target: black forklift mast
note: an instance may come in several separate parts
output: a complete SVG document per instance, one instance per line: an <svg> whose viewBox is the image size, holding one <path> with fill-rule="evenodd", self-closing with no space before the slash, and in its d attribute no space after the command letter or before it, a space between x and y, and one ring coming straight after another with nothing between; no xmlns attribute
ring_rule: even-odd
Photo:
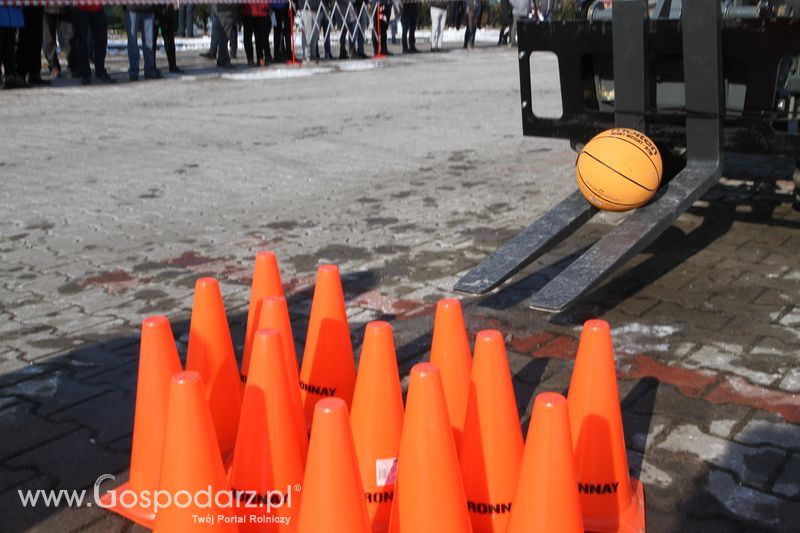
<svg viewBox="0 0 800 533"><path fill-rule="evenodd" d="M682 4L680 20L649 20L645 0L614 0L611 21L522 22L519 29L519 59L523 129L525 135L566 138L578 146L605 129L617 126L637 129L653 137L663 153L685 149L685 167L668 178L651 203L635 210L533 296L531 308L557 313L585 295L663 232L721 177L723 152L726 147L739 151L800 156L800 137L776 118L774 111L778 66L785 56L800 54L800 25L797 21L776 19L737 20L724 30L720 0L691 0ZM584 224L597 212L577 190L458 280L455 290L471 294L482 294L494 289ZM560 119L538 118L532 111L530 56L535 51L553 51L559 58L563 113ZM682 108L665 113L656 106L656 79L664 80L677 56L680 60L684 94ZM603 65L602 54L613 57L614 109L612 114L597 105L597 77L591 66ZM724 86L727 81L743 81L747 87L743 110L737 114L726 114ZM727 48L731 58L731 72L725 73L723 57Z"/></svg>

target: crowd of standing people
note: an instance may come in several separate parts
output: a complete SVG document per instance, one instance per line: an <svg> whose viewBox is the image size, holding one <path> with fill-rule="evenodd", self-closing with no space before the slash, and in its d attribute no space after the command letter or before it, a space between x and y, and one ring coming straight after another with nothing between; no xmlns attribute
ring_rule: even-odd
<svg viewBox="0 0 800 533"><path fill-rule="evenodd" d="M331 27L339 28L339 59L367 59L364 47L369 28L374 56L391 55L387 39L396 42L397 20L401 23L402 53L417 53L416 30L423 6L429 7L431 24L430 51L442 52L445 29L449 26L458 28L464 20L464 48L474 47L476 33L481 24L485 0L425 0L424 4L418 1L384 0L319 0L301 0L296 4L279 0L270 2L237 4L213 4L210 13L210 47L202 56L215 61L219 68L234 68L231 59L237 56L239 26L243 32L243 42L248 65L259 66L291 60L308 60L334 59L331 47ZM63 76L59 50L72 78L79 78L83 84L116 82L104 68L108 46L108 18L102 0L85 0L72 6L0 6L0 63L3 75L3 89L47 85L51 80ZM160 31L170 72L182 72L177 64L175 37L195 37L196 4L154 4L123 5L122 15L127 37L128 81L159 78L163 76L156 65L156 39ZM532 14L531 0L497 0L499 4L500 44L514 45L516 21ZM300 21L302 50L294 53L292 27L295 16ZM47 64L49 79L42 78L43 57ZM144 66L140 72L140 57Z"/></svg>

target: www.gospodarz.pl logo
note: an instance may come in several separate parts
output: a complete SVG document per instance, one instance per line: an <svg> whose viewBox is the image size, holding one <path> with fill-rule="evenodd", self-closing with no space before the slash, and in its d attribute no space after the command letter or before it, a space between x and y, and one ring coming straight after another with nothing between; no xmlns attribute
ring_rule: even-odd
<svg viewBox="0 0 800 533"><path fill-rule="evenodd" d="M94 483L92 497L88 499L86 490L17 490L23 507L90 507L94 505L105 508L144 508L151 509L155 512L168 507L198 510L209 510L252 509L254 513L220 514L194 514L195 523L213 524L218 522L235 523L260 523L289 524L290 516L283 516L293 505L293 494L300 492L302 488L301 484L288 485L282 490L277 489L264 492L237 489L227 490L215 490L210 486L196 491L180 490L173 492L165 490L145 490L137 491L129 488L122 490L109 490L106 497L101 499L101 485L106 481L114 481L115 475L103 474Z"/></svg>

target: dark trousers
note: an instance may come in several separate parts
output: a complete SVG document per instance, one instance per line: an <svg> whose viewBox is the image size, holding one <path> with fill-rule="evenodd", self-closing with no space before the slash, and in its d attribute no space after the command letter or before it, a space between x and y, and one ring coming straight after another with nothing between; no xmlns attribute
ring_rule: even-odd
<svg viewBox="0 0 800 533"><path fill-rule="evenodd" d="M56 68L61 69L61 65L58 56L57 44L60 40L62 52L66 58L69 70L77 73L77 65L74 53L75 43L75 38L73 25L70 12L70 8L65 8L59 13L49 13L45 11L43 17L43 49L45 57L48 62L48 69Z"/></svg>
<svg viewBox="0 0 800 533"><path fill-rule="evenodd" d="M416 50L415 43L415 33L417 25L420 3L408 3L403 5L401 14L402 32L401 38L403 51Z"/></svg>
<svg viewBox="0 0 800 533"><path fill-rule="evenodd" d="M377 54L379 50L379 42L381 53L385 53L388 51L387 42L388 22L391 6L383 5L380 8L375 10L374 23L375 30L373 33L373 49L375 54Z"/></svg>
<svg viewBox="0 0 800 533"><path fill-rule="evenodd" d="M475 0L475 2L468 5L466 11L466 25L464 43L464 49L469 45L474 47L474 43L477 29L480 25L480 21L482 14L482 2Z"/></svg>
<svg viewBox="0 0 800 533"><path fill-rule="evenodd" d="M15 45L17 28L0 27L0 66L2 66L4 76L7 81L15 76L14 68L15 62Z"/></svg>
<svg viewBox="0 0 800 533"><path fill-rule="evenodd" d="M254 63L253 44L253 37L255 41L255 60L259 62L265 59L268 51L268 37L270 21L269 17L263 17L243 16L242 19L244 35L244 47L248 63Z"/></svg>
<svg viewBox="0 0 800 533"><path fill-rule="evenodd" d="M91 80L91 69L89 58L90 52L94 59L95 73L98 77L106 73L105 62L107 47L107 22L104 10L94 12L90 11L82 11L75 9L73 16L73 22L76 34L76 59L80 76L85 80ZM90 31L92 35L91 50L90 49L89 35Z"/></svg>
<svg viewBox="0 0 800 533"><path fill-rule="evenodd" d="M177 69L176 56L175 33L175 11L172 4L168 4L164 6L160 5L156 7L155 14L154 34L153 41L154 45L153 49L154 57L156 54L156 41L157 35L160 30L164 44L165 53L167 57L169 69L173 70Z"/></svg>
<svg viewBox="0 0 800 533"><path fill-rule="evenodd" d="M222 66L230 64L230 55L228 50L229 42L233 41L237 39L235 22L238 6L234 4L219 4L217 7L217 20L219 36L217 52L217 64Z"/></svg>
<svg viewBox="0 0 800 533"><path fill-rule="evenodd" d="M291 38L289 10L288 6L280 8L274 8L272 12L275 14L275 25L273 29L274 53L275 61L283 61L288 59L291 54Z"/></svg>
<svg viewBox="0 0 800 533"><path fill-rule="evenodd" d="M178 17L178 28L177 32L179 37L194 37L194 24L195 4L181 4L179 8Z"/></svg>
<svg viewBox="0 0 800 533"><path fill-rule="evenodd" d="M460 29L461 21L464 10L464 3L460 1L450 2L448 4L447 27L455 27L456 29Z"/></svg>
<svg viewBox="0 0 800 533"><path fill-rule="evenodd" d="M41 77L41 48L43 36L43 7L29 6L23 8L24 21L25 26L19 30L19 48L17 49L16 60L18 73L23 77L27 76L29 80L38 79Z"/></svg>

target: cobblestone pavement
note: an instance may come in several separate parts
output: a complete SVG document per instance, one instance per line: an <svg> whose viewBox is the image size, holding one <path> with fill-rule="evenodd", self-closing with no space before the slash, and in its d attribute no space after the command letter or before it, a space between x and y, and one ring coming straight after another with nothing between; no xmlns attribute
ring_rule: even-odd
<svg viewBox="0 0 800 533"><path fill-rule="evenodd" d="M574 188L574 154L566 142L521 137L516 56L512 50L486 50L396 57L373 69L373 63L331 63L297 71L267 68L271 79L245 80L254 73L240 68L224 79L187 54L188 75L159 82L82 87L68 80L48 89L0 94L0 340L0 510L2 530L131 530L134 526L95 507L22 509L17 489L88 489L101 473L126 474L132 427L138 326L148 314L167 314L185 352L193 282L203 274L219 277L238 350L241 346L252 260L258 249L278 252L298 339L301 345L316 265L336 261L344 274L349 316L356 345L366 322L383 317L394 324L403 373L427 354L434 305L464 272ZM746 174L775 173L765 165L726 171L726 178L616 276L567 313L547 315L527 310L527 299L579 251L605 233L615 217L601 215L494 294L464 300L469 329L499 328L506 334L520 414L525 426L535 393L566 388L581 322L596 315L612 323L631 471L645 482L650 531L794 531L800 521L800 213L791 209L791 173L774 182L745 181ZM556 100L551 60L537 58L535 106L553 113ZM119 57L111 65L115 77L124 75Z"/></svg>

